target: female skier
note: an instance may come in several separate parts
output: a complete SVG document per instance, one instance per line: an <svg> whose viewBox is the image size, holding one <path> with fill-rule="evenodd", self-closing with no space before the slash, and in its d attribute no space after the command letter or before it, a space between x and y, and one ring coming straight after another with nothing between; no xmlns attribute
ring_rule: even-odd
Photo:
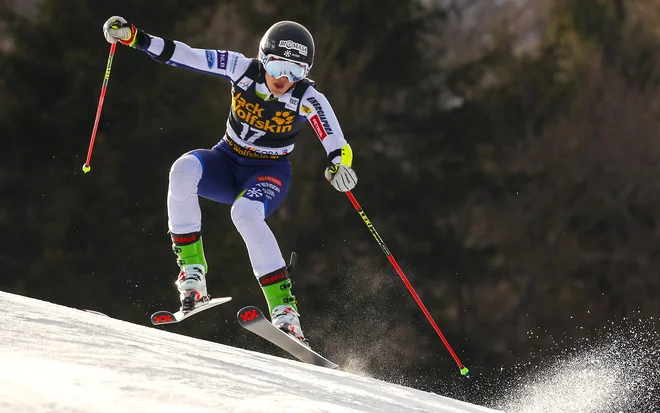
<svg viewBox="0 0 660 413"><path fill-rule="evenodd" d="M232 100L225 131L219 143L211 149L197 149L183 155L171 165L167 198L168 224L180 272L175 283L180 295L182 310L188 311L209 300L206 284L208 268L203 249L201 231L201 213L198 196L231 206L231 219L244 240L254 273L262 288L274 325L306 343L300 324L296 298L292 293L290 275L275 237L265 221L282 203L288 191L292 172L288 156L293 151L297 135L305 122L309 122L320 140L327 154L328 165L324 177L339 191L349 191L357 184L357 176L351 167L353 154L328 101L307 76L314 63L315 45L310 33L303 25L290 21L281 21L270 27L261 39L257 60L232 51L196 49L180 42L151 35L129 23L123 17L113 16L104 23L103 30L106 40L111 43L118 42L145 52L158 62L222 77L230 82Z"/></svg>

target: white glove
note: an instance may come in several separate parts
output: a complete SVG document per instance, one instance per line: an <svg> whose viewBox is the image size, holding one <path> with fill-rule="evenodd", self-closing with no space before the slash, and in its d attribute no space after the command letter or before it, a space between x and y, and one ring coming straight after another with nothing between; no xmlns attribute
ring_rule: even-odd
<svg viewBox="0 0 660 413"><path fill-rule="evenodd" d="M113 16L106 21L103 26L103 32L106 39L109 43L121 42L125 44L130 44L126 42L133 39L135 35L135 27L127 22L123 17L117 16Z"/></svg>
<svg viewBox="0 0 660 413"><path fill-rule="evenodd" d="M346 192L352 190L356 185L358 180L355 171L351 168L342 164L335 164L325 169L325 176L335 189L341 192Z"/></svg>

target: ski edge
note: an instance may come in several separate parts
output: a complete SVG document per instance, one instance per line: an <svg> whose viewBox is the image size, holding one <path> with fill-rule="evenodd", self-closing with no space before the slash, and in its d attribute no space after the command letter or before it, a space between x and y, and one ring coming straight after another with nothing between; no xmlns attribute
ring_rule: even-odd
<svg viewBox="0 0 660 413"><path fill-rule="evenodd" d="M110 318L108 315L98 311L89 309L84 309L84 311L92 314L105 317Z"/></svg>

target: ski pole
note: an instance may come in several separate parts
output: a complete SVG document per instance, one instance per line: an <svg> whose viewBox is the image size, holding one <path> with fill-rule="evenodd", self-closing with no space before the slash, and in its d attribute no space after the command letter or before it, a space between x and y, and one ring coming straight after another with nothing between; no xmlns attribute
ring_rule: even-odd
<svg viewBox="0 0 660 413"><path fill-rule="evenodd" d="M416 292L398 264L373 225L351 192L350 190L345 192L352 204L355 208L387 257L390 262L395 269L432 326L457 364L463 376L469 376L469 369L463 365L441 331L424 305Z"/></svg>
<svg viewBox="0 0 660 413"><path fill-rule="evenodd" d="M92 153L103 105L104 100L110 75L111 68L114 55L116 47L116 43L112 43L110 49L104 78L98 105L93 129L87 156L85 164L82 167L83 172L86 173L90 172L91 168L90 163Z"/></svg>

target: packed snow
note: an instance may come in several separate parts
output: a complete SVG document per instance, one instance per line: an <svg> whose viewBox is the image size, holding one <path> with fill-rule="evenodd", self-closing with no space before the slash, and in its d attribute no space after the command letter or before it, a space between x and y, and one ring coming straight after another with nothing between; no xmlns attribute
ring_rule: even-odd
<svg viewBox="0 0 660 413"><path fill-rule="evenodd" d="M358 412L454 413L497 412L489 409L429 393L338 370L333 370L171 333L163 329L134 324L26 297L0 292L0 305L4 311L0 313L0 413L114 413L122 411L147 413L218 412L228 413L267 412L345 413Z"/></svg>

